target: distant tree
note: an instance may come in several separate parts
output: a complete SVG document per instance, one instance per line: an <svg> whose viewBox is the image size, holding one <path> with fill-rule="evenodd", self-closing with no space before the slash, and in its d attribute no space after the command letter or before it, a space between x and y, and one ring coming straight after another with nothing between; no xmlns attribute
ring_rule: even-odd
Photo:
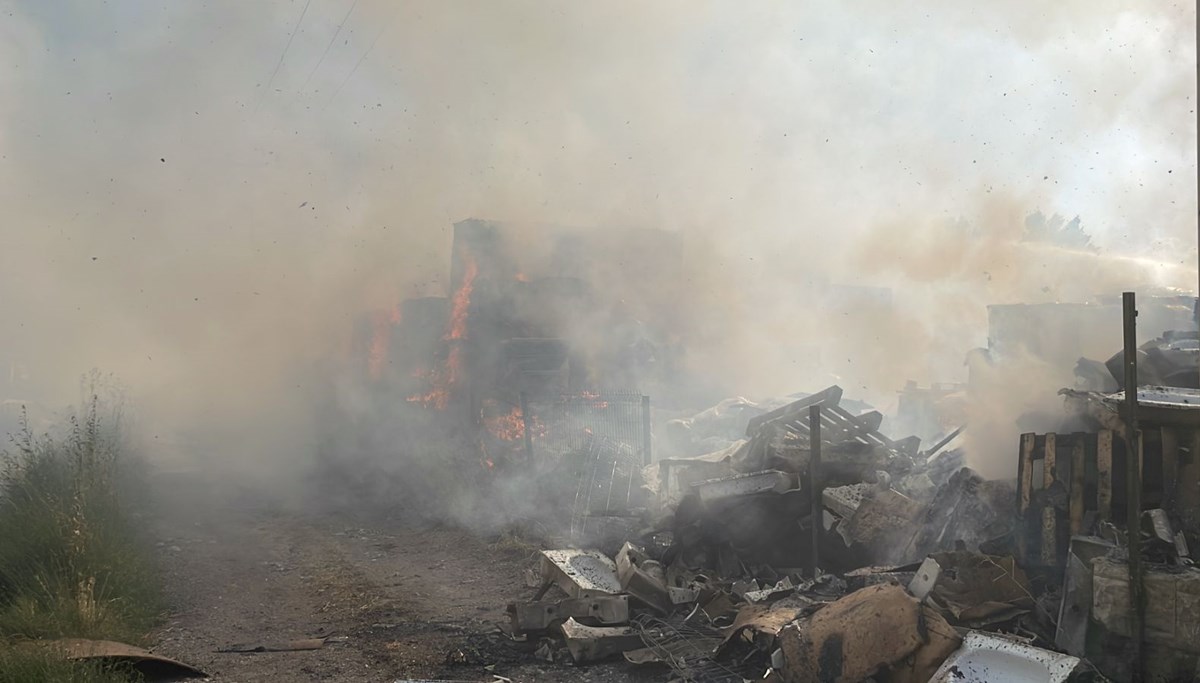
<svg viewBox="0 0 1200 683"><path fill-rule="evenodd" d="M1047 218L1042 212L1038 211L1029 215L1026 219L1023 241L1050 244L1062 247L1097 252L1098 248L1093 245L1090 236L1081 228L1081 219L1077 216L1069 221L1057 214Z"/></svg>

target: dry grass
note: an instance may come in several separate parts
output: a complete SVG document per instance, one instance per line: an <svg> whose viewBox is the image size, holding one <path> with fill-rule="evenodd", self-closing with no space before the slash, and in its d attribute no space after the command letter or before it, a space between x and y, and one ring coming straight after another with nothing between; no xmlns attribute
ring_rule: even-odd
<svg viewBox="0 0 1200 683"><path fill-rule="evenodd" d="M122 468L128 453L121 433L120 411L93 397L60 434L37 436L26 425L13 439L0 467L0 680L112 680L103 669L54 662L51 655L33 654L11 646L18 641L71 637L104 639L141 643L159 615L159 580L151 559L153 554L129 521ZM6 678L8 669L24 671L30 678ZM91 678L64 674L60 664Z"/></svg>

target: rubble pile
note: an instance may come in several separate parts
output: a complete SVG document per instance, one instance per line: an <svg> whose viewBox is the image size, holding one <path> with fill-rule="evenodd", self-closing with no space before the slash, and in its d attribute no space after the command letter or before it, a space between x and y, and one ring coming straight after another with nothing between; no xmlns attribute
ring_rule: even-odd
<svg viewBox="0 0 1200 683"><path fill-rule="evenodd" d="M599 549L543 550L532 578L533 599L509 604L507 632L542 660L575 665L622 657L632 666L664 668L664 680L808 682L1047 681L1129 679L1134 623L1130 600L1128 534L1103 515L1070 513L1082 495L1067 476L1046 478L1043 489L1028 495L1025 484L987 480L964 465L961 451L945 450L961 429L924 451L916 438L892 440L880 432L880 413L843 407L837 386L767 410L736 400L706 411L707 419L738 412L746 426L741 439L710 441L722 447L707 454L660 459L632 478L642 490L624 516L624 542ZM1166 510L1147 510L1139 535L1146 572L1145 639L1153 680L1191 680L1200 651L1200 570L1192 566L1186 535ZM1041 444L1048 472L1055 472L1055 438L1022 436L1021 458L1033 457L1026 444ZM1064 436L1061 442L1076 464L1096 448ZM605 516L589 516L573 506L572 528ZM587 486L613 487L588 473ZM1071 517L1061 529L1042 522Z"/></svg>
<svg viewBox="0 0 1200 683"><path fill-rule="evenodd" d="M876 680L881 683L922 683L933 680L1003 680L988 676L1010 665L1028 672L1031 666L1038 676L1019 680L1063 681L1082 664L1080 658L1038 648L1047 629L1027 578L1012 558L959 550L932 555L916 567L868 568L843 577L826 573L809 580L792 571L777 572L775 580L690 571L679 559L654 558L643 548L627 542L614 559L589 550L548 550L541 553L538 573L541 583L533 601L509 604L508 632L544 660L579 665L621 656L632 665L666 667L677 680L715 682L765 679L784 682Z"/></svg>
<svg viewBox="0 0 1200 683"><path fill-rule="evenodd" d="M916 437L893 441L879 431L883 416L875 410L854 414L841 406L842 390L837 385L749 419L744 438L719 451L698 457L661 459L642 475L658 506L659 525L673 533L674 549L685 565L721 571L722 575L752 575L763 567L804 567L811 558L812 545L799 541L810 536L813 523L821 525L820 564L825 571L844 572L870 564L902 564L920 561L927 554L963 543L970 549L1011 530L1011 489L997 482L986 482L962 465L961 452L922 451ZM817 474L821 515L813 521L809 414L813 406L820 407L822 458Z"/></svg>

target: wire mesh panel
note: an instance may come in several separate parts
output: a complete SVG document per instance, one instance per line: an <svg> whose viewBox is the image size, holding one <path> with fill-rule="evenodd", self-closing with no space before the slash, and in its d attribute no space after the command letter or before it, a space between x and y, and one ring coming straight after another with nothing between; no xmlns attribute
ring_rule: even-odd
<svg viewBox="0 0 1200 683"><path fill-rule="evenodd" d="M746 661L716 661L715 652L724 638L721 630L703 623L691 623L679 615L666 619L662 619L649 614L641 614L631 620L631 625L638 633L646 647L671 668L679 679L691 683L742 683L747 680L760 679L764 669Z"/></svg>
<svg viewBox="0 0 1200 683"><path fill-rule="evenodd" d="M574 482L570 496L571 533L576 536L583 531L589 517L626 516L637 504L641 490L641 468L650 461L648 399L637 393L593 393L589 392L528 401L530 422L538 425L537 437L529 445L538 468L559 470L566 480Z"/></svg>
<svg viewBox="0 0 1200 683"><path fill-rule="evenodd" d="M577 473L576 488L571 517L571 534L577 535L583 532L588 516L611 516L628 514L632 507L635 493L640 492L641 482L640 472L641 460L633 449L626 444L610 438L593 436L586 439L586 446L571 453L566 457L576 459L575 468Z"/></svg>
<svg viewBox="0 0 1200 683"><path fill-rule="evenodd" d="M597 439L623 445L631 449L646 464L650 462L648 424L649 399L636 392L584 392L576 394L561 394L545 399L529 399L530 419L538 424L539 435L532 445L535 459L543 461L590 448Z"/></svg>

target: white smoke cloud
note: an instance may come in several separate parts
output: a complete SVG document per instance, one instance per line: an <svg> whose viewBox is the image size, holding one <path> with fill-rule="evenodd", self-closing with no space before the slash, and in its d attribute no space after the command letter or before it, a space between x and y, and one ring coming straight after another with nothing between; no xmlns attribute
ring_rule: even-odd
<svg viewBox="0 0 1200 683"><path fill-rule="evenodd" d="M518 224L631 225L676 229L688 245L688 294L663 303L687 321L695 364L740 394L792 392L839 380L852 392L884 403L904 381L962 379L962 353L984 342L987 303L1078 298L1116 287L1195 287L1194 11L1189 3L933 2L912 9L891 3L466 3L361 1L321 59L351 1L37 3L10 3L0 30L0 187L7 215L0 227L0 312L5 360L29 365L39 392L55 397L92 365L117 373L164 413L222 421L250 415L278 432L304 428L310 366L344 345L360 312L412 294L444 293L451 222L476 215ZM1038 210L1081 217L1099 248L1173 266L1077 268L1046 278L1063 260L1030 258L1014 245L1025 213ZM828 283L891 287L893 307L852 318L825 305Z"/></svg>

